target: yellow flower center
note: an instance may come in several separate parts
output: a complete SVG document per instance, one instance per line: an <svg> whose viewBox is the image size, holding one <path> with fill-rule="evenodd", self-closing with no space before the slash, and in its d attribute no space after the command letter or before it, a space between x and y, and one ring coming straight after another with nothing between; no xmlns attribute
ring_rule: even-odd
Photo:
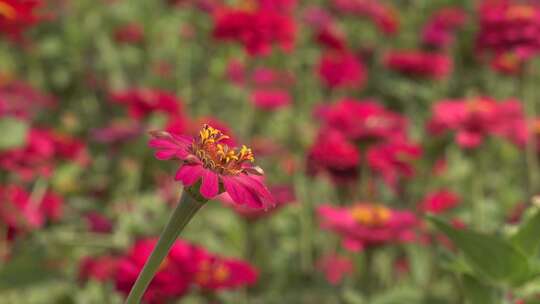
<svg viewBox="0 0 540 304"><path fill-rule="evenodd" d="M247 148L246 146L242 146L239 151L228 146L222 143L224 140L229 139L229 136L225 135L220 131L205 124L201 130L200 130L198 139L192 144L192 151L202 162L204 166L220 174L236 175L243 171L242 164L247 161L254 162L254 157L251 149Z"/></svg>
<svg viewBox="0 0 540 304"><path fill-rule="evenodd" d="M221 283L227 280L230 276L230 270L226 266L226 265L221 263L216 266L211 264L209 261L203 261L200 270L196 275L195 280L200 284L207 284L211 281L218 282L216 283Z"/></svg>
<svg viewBox="0 0 540 304"><path fill-rule="evenodd" d="M388 223L391 217L391 211L387 208L382 206L364 205L360 205L352 208L350 212L353 218L359 223L366 226L373 227L378 227L383 226Z"/></svg>
<svg viewBox="0 0 540 304"><path fill-rule="evenodd" d="M0 16L2 16L6 18L7 19L12 20L16 18L16 12L14 8L6 2L0 1Z"/></svg>

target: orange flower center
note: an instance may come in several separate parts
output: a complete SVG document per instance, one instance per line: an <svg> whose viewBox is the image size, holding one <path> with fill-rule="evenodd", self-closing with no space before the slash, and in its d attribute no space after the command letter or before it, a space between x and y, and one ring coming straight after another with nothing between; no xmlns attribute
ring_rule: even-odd
<svg viewBox="0 0 540 304"><path fill-rule="evenodd" d="M242 164L247 161L254 162L254 157L251 149L243 146L238 150L229 147L221 142L229 138L229 136L225 135L220 131L205 124L199 133L199 137L192 145L192 151L202 162L205 167L221 174L232 175L236 175L242 172Z"/></svg>
<svg viewBox="0 0 540 304"><path fill-rule="evenodd" d="M245 11L249 12L253 12L257 10L258 6L257 2L253 0L241 0L238 6L239 9Z"/></svg>
<svg viewBox="0 0 540 304"><path fill-rule="evenodd" d="M14 8L6 2L0 1L0 16L2 16L6 18L7 19L12 20L16 18L16 12Z"/></svg>
<svg viewBox="0 0 540 304"><path fill-rule="evenodd" d="M391 217L391 210L385 207L381 206L363 205L352 207L350 212L353 218L359 223L366 226L373 227L378 227L383 226L388 223Z"/></svg>
<svg viewBox="0 0 540 304"><path fill-rule="evenodd" d="M516 70L518 69L521 62L517 55L509 52L502 55L498 58L499 62L500 65L507 69L512 70Z"/></svg>
<svg viewBox="0 0 540 304"><path fill-rule="evenodd" d="M473 113L488 112L492 110L490 104L483 102L482 99L474 98L470 99L466 102L466 107L469 112Z"/></svg>
<svg viewBox="0 0 540 304"><path fill-rule="evenodd" d="M221 263L216 266L211 264L209 261L202 262L200 271L196 275L195 279L197 283L202 284L207 284L212 281L213 282L221 283L227 280L230 276L230 270L226 266L226 265Z"/></svg>
<svg viewBox="0 0 540 304"><path fill-rule="evenodd" d="M508 8L506 12L506 18L512 20L525 20L533 18L535 14L535 8L531 5L521 4L519 5L513 5Z"/></svg>

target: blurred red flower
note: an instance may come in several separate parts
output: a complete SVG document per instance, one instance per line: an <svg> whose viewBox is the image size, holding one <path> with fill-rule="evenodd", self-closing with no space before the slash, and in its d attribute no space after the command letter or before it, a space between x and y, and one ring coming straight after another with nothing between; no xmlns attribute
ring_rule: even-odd
<svg viewBox="0 0 540 304"><path fill-rule="evenodd" d="M5 34L9 39L17 40L21 38L21 33L38 22L40 18L35 14L35 10L42 4L42 0L0 0L0 34Z"/></svg>
<svg viewBox="0 0 540 304"><path fill-rule="evenodd" d="M420 211L425 212L430 212L436 214L443 213L448 210L456 207L460 202L460 198L454 193L446 189L442 189L427 194L419 205L418 207Z"/></svg>
<svg viewBox="0 0 540 304"><path fill-rule="evenodd" d="M115 29L114 36L115 41L119 43L132 44L137 44L143 41L144 37L144 30L141 24L136 22L132 22L120 26Z"/></svg>
<svg viewBox="0 0 540 304"><path fill-rule="evenodd" d="M270 89L266 90L257 90L253 92L251 98L251 102L258 108L262 110L269 111L274 111L287 106L291 105L291 97L286 90L274 89Z"/></svg>
<svg viewBox="0 0 540 304"><path fill-rule="evenodd" d="M397 12L394 8L377 0L333 0L334 7L339 11L345 14L354 14L359 16L368 17L383 33L391 35L396 33L399 28L399 21Z"/></svg>
<svg viewBox="0 0 540 304"><path fill-rule="evenodd" d="M362 61L353 54L345 51L341 52L331 51L333 52L326 52L320 59L318 66L318 73L321 80L325 85L331 88L342 88L359 89L363 87L367 79L367 71Z"/></svg>
<svg viewBox="0 0 540 304"><path fill-rule="evenodd" d="M436 11L428 20L422 31L422 42L424 45L432 47L436 49L443 49L448 47L454 40L454 32L463 26L466 20L466 12L462 9L458 7L446 7Z"/></svg>
<svg viewBox="0 0 540 304"><path fill-rule="evenodd" d="M418 224L418 220L412 212L408 211L399 211L390 209L380 205L369 204L365 203L358 203L352 206L343 208L326 205L319 206L317 210L322 228L332 231L340 235L343 239L343 246L352 251L357 251L362 250L367 247L384 245L390 243L409 242L415 240L415 234L414 230Z"/></svg>
<svg viewBox="0 0 540 304"><path fill-rule="evenodd" d="M344 277L349 275L354 272L354 266L353 262L349 258L335 254L324 255L317 263L317 268L325 274L326 279L330 284L335 285L340 284Z"/></svg>
<svg viewBox="0 0 540 304"><path fill-rule="evenodd" d="M0 117L7 116L11 116L23 119L31 119L39 113L39 111L45 108L50 108L56 105L56 100L50 96L34 88L30 85L20 80L11 79L10 76L4 77L0 76Z"/></svg>
<svg viewBox="0 0 540 304"><path fill-rule="evenodd" d="M254 285L257 282L258 274L256 269L248 263L238 259L230 258L225 258L210 254L208 254L203 257L195 276L195 283L202 289L207 292L213 292L225 289L232 289Z"/></svg>
<svg viewBox="0 0 540 304"><path fill-rule="evenodd" d="M452 59L446 55L419 51L393 51L385 55L384 64L387 68L412 77L419 77L433 79L437 79L435 80L446 78L452 71Z"/></svg>
<svg viewBox="0 0 540 304"><path fill-rule="evenodd" d="M97 257L92 257L88 256L81 259L79 263L79 279L81 282L85 282L91 279L100 282L104 282L109 280L113 278L117 272L118 264L118 258L108 255Z"/></svg>
<svg viewBox="0 0 540 304"><path fill-rule="evenodd" d="M214 29L213 34L215 39L225 41L235 41L241 43L250 55L266 55L270 52L272 44L279 44L282 49L289 52L294 46L296 27L293 19L285 14L271 10L248 10L229 8L224 8L215 12L214 19Z"/></svg>

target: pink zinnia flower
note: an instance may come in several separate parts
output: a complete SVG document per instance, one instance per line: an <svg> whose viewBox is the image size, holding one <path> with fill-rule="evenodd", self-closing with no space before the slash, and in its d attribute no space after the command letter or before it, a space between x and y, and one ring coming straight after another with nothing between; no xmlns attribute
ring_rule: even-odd
<svg viewBox="0 0 540 304"><path fill-rule="evenodd" d="M424 212L429 212L437 214L442 213L448 210L456 207L460 202L460 198L454 193L446 189L442 189L437 191L433 192L427 194L420 204L419 209Z"/></svg>
<svg viewBox="0 0 540 304"><path fill-rule="evenodd" d="M286 90L278 89L271 90L257 90L252 93L251 102L258 108L262 110L269 111L274 111L287 106L291 104L291 98L290 94Z"/></svg>
<svg viewBox="0 0 540 304"><path fill-rule="evenodd" d="M409 242L415 240L415 234L414 230L419 222L413 212L393 210L380 205L362 203L358 203L350 207L342 208L329 205L321 205L317 210L320 220L322 228L330 230L340 235L343 239L343 244L345 248L354 251L362 250L366 247L375 246L380 246L389 243Z"/></svg>
<svg viewBox="0 0 540 304"><path fill-rule="evenodd" d="M81 259L79 263L79 279L81 282L85 282L91 279L100 282L104 282L109 280L113 278L117 272L118 264L118 259L112 256L108 255L97 257L92 257L88 256Z"/></svg>
<svg viewBox="0 0 540 304"><path fill-rule="evenodd" d="M222 141L229 138L220 131L205 124L196 138L164 132L152 132L153 138L149 144L157 150L155 154L156 158L163 160L175 158L181 161L181 166L177 171L175 179L181 181L185 187L190 187L200 182L200 194L207 199L211 199L218 195L223 190L228 193L237 204L246 205L253 208L268 208L273 205L273 199L266 186L254 177L262 174L262 170L250 164L255 160L252 151L245 146L238 150L232 149Z"/></svg>
<svg viewBox="0 0 540 304"><path fill-rule="evenodd" d="M179 98L172 94L164 91L146 88L132 88L120 91L116 91L111 94L111 100L115 103L122 105L127 106L130 116L136 119L144 118L155 112L160 112L168 114L172 116L178 116L182 114L182 102Z"/></svg>
<svg viewBox="0 0 540 304"><path fill-rule="evenodd" d="M147 303L152 304L166 303L174 299L180 298L188 292L198 269L199 261L197 257L200 253L201 249L179 240L177 240L173 245L168 255L162 263L160 268L150 284L142 299ZM124 294L128 294L156 243L156 239L144 239L139 241L123 256L119 257L115 277L116 289Z"/></svg>
<svg viewBox="0 0 540 304"><path fill-rule="evenodd" d="M372 171L381 176L383 179L390 187L395 188L400 178L410 178L414 176L415 171L412 163L421 156L422 150L420 146L415 144L404 142L391 142L389 143L380 144L370 148L367 153L367 159L368 165Z"/></svg>
<svg viewBox="0 0 540 304"><path fill-rule="evenodd" d="M358 176L358 168L360 153L358 149L355 145L348 141L344 135L338 131L329 129L321 131L307 155L307 166L309 175L316 175L320 173L327 173L334 182L340 184L354 181Z"/></svg>
<svg viewBox="0 0 540 304"><path fill-rule="evenodd" d="M344 256L340 256L336 254L330 254L322 257L317 263L318 269L324 273L327 281L331 284L336 285L340 284L344 277L349 275L354 272L354 265L352 261L348 258Z"/></svg>
<svg viewBox="0 0 540 304"><path fill-rule="evenodd" d="M363 87L367 78L367 72L361 60L351 53L338 51L340 52L327 52L322 56L318 65L318 73L321 80L325 85L331 88L355 88L359 89Z"/></svg>
<svg viewBox="0 0 540 304"><path fill-rule="evenodd" d="M454 31L462 27L466 20L466 13L463 9L456 7L445 7L435 12L428 20L422 31L422 42L426 45L435 48L440 49L448 47L453 41Z"/></svg>
<svg viewBox="0 0 540 304"><path fill-rule="evenodd" d="M246 50L251 55L267 55L271 50L272 44L279 44L283 50L288 51L292 50L294 44L296 28L293 18L285 14L271 10L262 10L264 9L252 10L236 9L224 8L216 12L214 16L214 29L213 34L214 38L224 41L236 41L242 44Z"/></svg>
<svg viewBox="0 0 540 304"><path fill-rule="evenodd" d="M207 292L213 292L226 289L234 289L253 285L257 282L258 274L256 269L248 263L239 259L218 257L220 256L208 254L202 258L197 272L194 279L196 284L202 289Z"/></svg>
<svg viewBox="0 0 540 304"><path fill-rule="evenodd" d="M365 100L343 99L330 106L318 108L316 115L325 122L325 127L338 130L344 134L350 139L359 142L369 142L385 140L401 139L405 138L407 129L407 122L405 118L399 114L388 110L374 100Z"/></svg>
<svg viewBox="0 0 540 304"><path fill-rule="evenodd" d="M447 77L450 73L452 69L452 59L446 55L419 51L394 51L387 54L384 60L384 65L388 68L395 71L409 76L436 79L442 79Z"/></svg>

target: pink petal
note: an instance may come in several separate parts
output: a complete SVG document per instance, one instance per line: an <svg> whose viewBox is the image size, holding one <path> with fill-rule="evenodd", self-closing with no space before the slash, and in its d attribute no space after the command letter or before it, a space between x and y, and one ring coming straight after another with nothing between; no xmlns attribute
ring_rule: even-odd
<svg viewBox="0 0 540 304"><path fill-rule="evenodd" d="M222 179L225 189L235 203L241 205L247 204L251 207L257 208L261 208L262 203L257 197L253 197L241 183L234 177L228 176L224 176Z"/></svg>
<svg viewBox="0 0 540 304"><path fill-rule="evenodd" d="M204 171L203 167L199 165L183 165L177 172L174 180L178 180L182 182L184 186L190 186L197 182L202 175Z"/></svg>
<svg viewBox="0 0 540 304"><path fill-rule="evenodd" d="M200 190L200 192L204 198L210 199L214 198L218 193L219 189L219 182L218 175L210 170L206 169L203 172L202 178L202 182Z"/></svg>
<svg viewBox="0 0 540 304"><path fill-rule="evenodd" d="M154 155L159 160L167 160L172 158L176 153L176 151L174 150L162 150L160 151L156 151Z"/></svg>

